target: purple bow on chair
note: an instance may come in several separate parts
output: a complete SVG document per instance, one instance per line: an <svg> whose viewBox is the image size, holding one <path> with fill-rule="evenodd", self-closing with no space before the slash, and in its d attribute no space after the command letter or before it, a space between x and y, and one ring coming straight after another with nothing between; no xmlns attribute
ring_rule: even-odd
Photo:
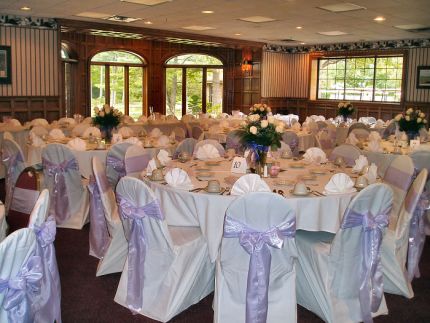
<svg viewBox="0 0 430 323"><path fill-rule="evenodd" d="M157 220L162 220L165 218L162 214L157 199L143 206L135 206L133 202L117 193L117 200L119 207L119 213L123 219L127 219L131 221L131 227L128 239L128 273L127 292L126 303L130 310L134 312L140 312L142 305L142 295L144 276L144 265L146 254L147 243L145 237L144 225L142 219L147 216Z"/></svg>
<svg viewBox="0 0 430 323"><path fill-rule="evenodd" d="M126 171L124 161L114 156L108 156L106 162L106 166L111 166L118 174L118 175L120 178L125 176L126 175Z"/></svg>
<svg viewBox="0 0 430 323"><path fill-rule="evenodd" d="M52 195L51 206L51 210L54 210L55 217L58 223L61 224L67 220L70 216L70 210L69 205L68 194L64 174L71 170L80 170L75 158L68 160L64 161L58 164L50 161L44 158L42 158L43 167L48 176L54 177L54 187Z"/></svg>
<svg viewBox="0 0 430 323"><path fill-rule="evenodd" d="M34 322L34 315L32 307L36 297L40 292L40 283L43 274L42 269L42 262L40 256L30 256L19 272L16 277L6 280L0 279L0 293L6 293L3 302L3 307L8 313L8 322L11 323Z"/></svg>
<svg viewBox="0 0 430 323"><path fill-rule="evenodd" d="M60 304L61 296L61 288L57 262L53 242L55 241L56 231L56 224L54 216L49 216L45 222L40 226L35 226L34 230L36 234L38 244L37 251L37 255L41 257L44 274L41 281L41 294L38 303L39 309L36 313L37 322L51 322L56 321L59 323L61 322L61 308Z"/></svg>
<svg viewBox="0 0 430 323"><path fill-rule="evenodd" d="M363 230L362 247L362 269L360 280L361 280L359 292L359 296L362 318L365 323L369 322L373 322L371 313L377 311L381 303L383 295L383 276L382 265L380 261L380 248L383 236L383 231L388 225L388 217L391 207L375 216L369 212L362 214L350 209L342 224L341 228L344 229L362 226Z"/></svg>
<svg viewBox="0 0 430 323"><path fill-rule="evenodd" d="M420 277L419 264L423 249L426 237L425 230L424 218L426 210L429 208L429 197L427 192L423 192L421 195L410 221L409 241L408 256L407 268L408 272L408 277L409 281L412 281L414 277L418 278Z"/></svg>
<svg viewBox="0 0 430 323"><path fill-rule="evenodd" d="M268 305L268 291L271 260L271 253L268 246L279 249L283 248L284 237L294 238L295 234L295 219L281 224L264 232L259 232L249 228L244 224L227 216L225 220L224 229L224 238L235 238L239 237L239 243L250 256L249 270L248 272L246 298L246 323L261 323L266 322Z"/></svg>
<svg viewBox="0 0 430 323"><path fill-rule="evenodd" d="M90 177L90 182L88 186L91 195L90 198L90 232L89 236L90 254L91 254L100 259L103 258L104 255L110 242L110 238L107 226L104 210L101 199L101 195L99 189L95 180L93 176Z"/></svg>
<svg viewBox="0 0 430 323"><path fill-rule="evenodd" d="M12 196L12 194L14 186L12 182L14 170L18 163L19 162L23 162L23 160L22 155L18 152L15 154L10 154L10 152L4 149L2 151L2 161L6 166L7 170L6 175L6 194L9 200Z"/></svg>

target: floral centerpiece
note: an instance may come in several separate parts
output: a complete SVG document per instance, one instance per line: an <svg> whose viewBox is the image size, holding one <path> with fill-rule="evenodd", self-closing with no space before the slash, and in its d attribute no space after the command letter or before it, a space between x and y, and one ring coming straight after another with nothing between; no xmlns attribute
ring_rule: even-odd
<svg viewBox="0 0 430 323"><path fill-rule="evenodd" d="M414 139L418 134L419 130L427 124L426 115L419 109L415 110L412 108L408 108L404 114L398 114L395 118L396 123L397 123L400 131L405 131L408 136L408 140Z"/></svg>
<svg viewBox="0 0 430 323"><path fill-rule="evenodd" d="M278 122L273 116L267 116L267 119L262 119L261 115L257 113L248 115L247 121L242 124L242 129L240 129L238 135L240 136L243 146L250 150L253 153L251 158L256 164L257 168L257 173L261 173L263 167L266 162L269 148L276 150L281 147L282 134L284 131L284 125L282 122Z"/></svg>
<svg viewBox="0 0 430 323"><path fill-rule="evenodd" d="M265 104L259 103L258 104L254 104L250 109L250 115L256 114L260 116L260 118L264 118L265 117L271 112L271 108Z"/></svg>
<svg viewBox="0 0 430 323"><path fill-rule="evenodd" d="M106 141L110 141L112 137L112 133L113 129L117 127L120 124L123 113L117 109L111 107L106 103L100 110L97 106L94 109L95 116L93 118L93 124L98 126L104 135Z"/></svg>
<svg viewBox="0 0 430 323"><path fill-rule="evenodd" d="M346 120L346 119L354 113L354 109L352 104L349 102L340 102L338 105L337 115L342 116L345 122Z"/></svg>

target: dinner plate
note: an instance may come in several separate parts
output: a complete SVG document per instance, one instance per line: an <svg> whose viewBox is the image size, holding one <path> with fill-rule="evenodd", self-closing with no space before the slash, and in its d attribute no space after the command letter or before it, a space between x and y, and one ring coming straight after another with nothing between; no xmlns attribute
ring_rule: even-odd
<svg viewBox="0 0 430 323"><path fill-rule="evenodd" d="M314 169L310 170L311 175L312 174L319 175L325 175L329 172L327 170L323 169Z"/></svg>
<svg viewBox="0 0 430 323"><path fill-rule="evenodd" d="M301 162L296 162L298 163L291 163L290 166L292 168L304 168L305 166L305 164Z"/></svg>
<svg viewBox="0 0 430 323"><path fill-rule="evenodd" d="M274 180L274 185L279 186L293 186L295 182L291 180L279 179L275 181Z"/></svg>
<svg viewBox="0 0 430 323"><path fill-rule="evenodd" d="M209 192L207 187L206 187L202 189L204 190L203 191L209 194L211 194L220 195L224 193L226 189L223 187L220 188L220 191L214 192L210 191Z"/></svg>

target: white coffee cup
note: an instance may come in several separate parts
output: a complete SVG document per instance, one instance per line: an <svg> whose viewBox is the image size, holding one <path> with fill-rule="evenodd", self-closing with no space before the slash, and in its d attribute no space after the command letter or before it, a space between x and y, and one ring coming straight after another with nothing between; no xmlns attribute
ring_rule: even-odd
<svg viewBox="0 0 430 323"><path fill-rule="evenodd" d="M295 184L293 192L296 194L306 194L308 191L307 187L305 183L301 181L300 181Z"/></svg>
<svg viewBox="0 0 430 323"><path fill-rule="evenodd" d="M210 192L219 192L220 190L220 182L217 180L209 180L208 182L207 191Z"/></svg>

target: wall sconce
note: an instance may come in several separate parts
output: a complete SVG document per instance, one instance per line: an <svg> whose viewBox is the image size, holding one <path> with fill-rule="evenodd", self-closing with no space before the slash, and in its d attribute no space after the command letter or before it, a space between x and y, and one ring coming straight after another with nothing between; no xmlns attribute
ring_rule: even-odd
<svg viewBox="0 0 430 323"><path fill-rule="evenodd" d="M252 61L245 58L245 60L244 58L241 65L241 69L245 74L250 75L251 75L252 71L252 66L253 62Z"/></svg>

